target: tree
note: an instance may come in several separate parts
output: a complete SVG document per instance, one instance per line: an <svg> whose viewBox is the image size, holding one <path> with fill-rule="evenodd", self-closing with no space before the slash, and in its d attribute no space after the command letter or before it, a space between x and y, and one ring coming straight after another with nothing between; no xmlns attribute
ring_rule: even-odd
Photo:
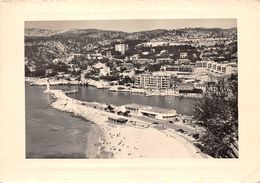
<svg viewBox="0 0 260 183"><path fill-rule="evenodd" d="M200 137L201 144L198 145L201 150L205 153L217 158L238 158L238 101L237 76L233 75L231 77L225 78L220 79L214 84L208 87L202 99L197 101L194 106L194 118L199 121L202 126L206 129L205 133Z"/></svg>
<svg viewBox="0 0 260 183"><path fill-rule="evenodd" d="M155 72L160 70L162 64L152 64L154 65L148 64L146 67L146 69L150 72Z"/></svg>
<svg viewBox="0 0 260 183"><path fill-rule="evenodd" d="M25 76L31 76L31 72L27 65L25 65Z"/></svg>

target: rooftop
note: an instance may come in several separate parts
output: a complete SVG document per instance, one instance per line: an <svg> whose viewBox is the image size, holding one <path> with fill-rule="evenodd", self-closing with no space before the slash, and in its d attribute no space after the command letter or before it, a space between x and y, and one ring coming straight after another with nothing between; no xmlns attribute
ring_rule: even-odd
<svg viewBox="0 0 260 183"><path fill-rule="evenodd" d="M147 106L139 104L131 103L133 104L127 104L124 106L135 108L142 109L147 107Z"/></svg>
<svg viewBox="0 0 260 183"><path fill-rule="evenodd" d="M128 104L124 106L135 108L136 108L151 112L160 113L173 113L177 114L176 110L171 109L167 108L163 108L159 107L151 106L144 105L132 103L133 104Z"/></svg>

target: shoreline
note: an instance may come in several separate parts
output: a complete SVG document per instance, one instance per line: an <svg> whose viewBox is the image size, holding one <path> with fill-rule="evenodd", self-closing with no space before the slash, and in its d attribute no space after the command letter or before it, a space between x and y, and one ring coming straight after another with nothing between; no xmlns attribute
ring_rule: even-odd
<svg viewBox="0 0 260 183"><path fill-rule="evenodd" d="M94 122L87 119L79 115L75 115L73 112L63 111L59 109L52 106L56 101L57 100L56 96L52 95L51 95L53 100L50 104L50 107L54 108L56 110L70 114L70 116L80 119L86 123L90 124L89 125L89 128L86 134L86 138L85 149L84 153L86 159L91 159L99 157L99 154L96 152L99 152L98 146L97 145L99 141L102 137L103 136L102 131L98 125Z"/></svg>
<svg viewBox="0 0 260 183"><path fill-rule="evenodd" d="M112 124L107 122L107 117L116 117L117 115L110 113L106 112L102 110L87 106L90 102L84 102L71 98L67 96L60 90L51 90L45 93L51 94L56 99L51 105L52 107L62 111L71 113L77 117L81 117L87 120L96 124L100 128L102 132L101 136L95 144L89 138L86 147L86 153L89 157L96 158L153 158L158 156L158 158L170 158L174 157L187 158L204 158L200 153L196 152L195 153L196 149L189 147L179 140L177 140L176 135L181 138L177 133L172 133L175 137L171 138L162 131L152 128L141 128L130 126L124 125L120 125ZM157 143L152 142L151 136L152 137L162 140L162 148L168 147L168 144L172 144L171 150L169 152L161 152L160 147L158 151L161 155L159 154L154 154L152 149ZM140 137L140 140L135 136ZM95 149L98 152L94 153Z"/></svg>
<svg viewBox="0 0 260 183"><path fill-rule="evenodd" d="M98 83L100 82L93 80L89 80L91 79L84 81L85 82L74 80L76 81L69 81L64 79L58 80L52 79L50 80L50 84L51 86L66 85L83 86L85 85L94 87L98 89L108 89L108 91L115 92L127 92L133 94L140 94L146 97L157 96L171 96L180 98L185 98L198 99L202 97L200 94L193 94L195 93L188 94L190 93L182 94L169 94L160 92L156 92L144 89L141 90L143 90L142 92L138 91L132 90L134 88L126 88L122 90L115 89L114 86L108 86L110 85L106 82ZM47 83L47 78L27 77L26 76L25 81L30 83L30 85L45 86Z"/></svg>

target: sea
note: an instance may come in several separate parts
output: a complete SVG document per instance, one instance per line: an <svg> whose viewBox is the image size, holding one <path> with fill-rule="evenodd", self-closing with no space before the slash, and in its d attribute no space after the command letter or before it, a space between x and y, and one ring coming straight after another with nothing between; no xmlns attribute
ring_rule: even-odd
<svg viewBox="0 0 260 183"><path fill-rule="evenodd" d="M94 158L92 157L87 157L88 143L95 143L98 139L100 137L101 131L96 129L99 127L97 125L86 120L72 115L72 114L60 111L51 107L50 105L54 100L52 97L44 93L46 86L32 86L25 82L25 87L26 121L26 158L71 158ZM114 92L107 89L100 89L90 86L72 86L62 85L60 86L51 86L51 89L59 89L66 91L77 89L78 93L69 94L70 97L83 101L96 102L111 104L121 105L133 103L145 105L154 106L173 109L177 111L177 113L184 115L191 115L194 102L194 100L189 98L180 98L172 96L146 96L142 94L138 94L126 92ZM90 133L94 131L98 133Z"/></svg>

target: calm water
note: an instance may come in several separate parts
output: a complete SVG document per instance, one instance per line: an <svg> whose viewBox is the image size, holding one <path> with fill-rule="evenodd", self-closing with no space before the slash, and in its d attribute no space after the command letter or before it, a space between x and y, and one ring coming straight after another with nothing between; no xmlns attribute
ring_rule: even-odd
<svg viewBox="0 0 260 183"><path fill-rule="evenodd" d="M44 94L45 87L35 86L31 86L26 84L26 128L26 158L85 158L86 143L87 137L88 132L91 130L93 125L79 118L71 116L69 113L59 111L49 106L52 101L49 95Z"/></svg>
<svg viewBox="0 0 260 183"><path fill-rule="evenodd" d="M132 103L134 103L153 106L175 109L178 113L183 114L192 114L192 108L194 101L194 99L186 98L179 99L178 97L170 96L151 96L147 97L142 94L137 94L126 92L113 92L106 89L98 89L94 87L90 86L86 87L87 86L52 86L52 88L60 89L65 90L79 89L79 92L74 94L70 94L69 96L76 99L84 101L89 101L93 102L94 101L104 103L108 103L120 105Z"/></svg>
<svg viewBox="0 0 260 183"><path fill-rule="evenodd" d="M95 137L91 136L91 138L87 135L92 131L97 128L97 126L79 118L71 116L69 113L59 111L49 106L53 101L53 100L50 96L43 93L46 87L44 86L31 86L26 83L26 98L26 158L85 158L86 144L88 139L97 139L98 135ZM70 94L70 97L80 100L85 101L108 103L120 105L132 103L175 109L179 114L191 114L193 100L185 98L181 99L171 96L154 96L146 97L141 94L134 94L126 92L113 92L106 89L96 89L95 87L77 86L52 86L50 88L66 90L79 89L79 92L75 94Z"/></svg>

